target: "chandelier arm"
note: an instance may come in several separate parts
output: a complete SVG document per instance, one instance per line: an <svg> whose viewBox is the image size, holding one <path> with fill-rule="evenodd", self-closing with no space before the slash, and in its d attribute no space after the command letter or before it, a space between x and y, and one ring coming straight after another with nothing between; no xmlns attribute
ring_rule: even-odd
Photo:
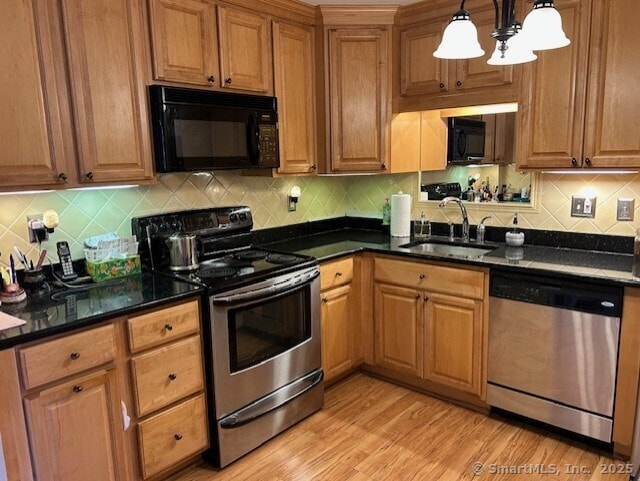
<svg viewBox="0 0 640 481"><path fill-rule="evenodd" d="M497 29L498 29L499 25L499 9L498 5L497 0L493 0L494 7L495 11L494 22L494 28Z"/></svg>
<svg viewBox="0 0 640 481"><path fill-rule="evenodd" d="M466 0L462 0L461 3L459 11L460 10L464 10L464 7Z"/></svg>

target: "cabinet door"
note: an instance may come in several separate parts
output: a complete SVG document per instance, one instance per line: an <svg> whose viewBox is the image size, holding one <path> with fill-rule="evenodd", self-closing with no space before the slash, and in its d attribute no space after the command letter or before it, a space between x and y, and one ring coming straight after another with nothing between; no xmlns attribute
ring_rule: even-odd
<svg viewBox="0 0 640 481"><path fill-rule="evenodd" d="M336 172L345 171L378 171L386 169L386 162L389 131L389 108L390 94L389 90L388 33L387 29L364 29L360 30L329 30L330 112L331 170Z"/></svg>
<svg viewBox="0 0 640 481"><path fill-rule="evenodd" d="M66 98L64 59L60 51L62 43L55 11L49 9L50 2L43 1L3 0L0 4L0 68L3 73L0 77L0 104L4 113L0 118L0 144L2 148L0 155L0 187L26 187L40 185L64 184L63 178L72 175L64 163L74 161L73 140L70 135L68 106L65 102Z"/></svg>
<svg viewBox="0 0 640 481"><path fill-rule="evenodd" d="M121 465L122 451L121 422L118 415L119 409L115 392L115 370L98 372L26 397L24 401L28 419L33 461L37 479L41 481L117 481L126 479Z"/></svg>
<svg viewBox="0 0 640 481"><path fill-rule="evenodd" d="M568 168L580 166L582 161L583 130L586 86L588 45L590 20L590 1L580 0L566 0L556 2L556 6L562 17L564 31L571 40L571 44L563 48L537 52L538 60L523 65L522 85L518 116L518 148L517 162L518 168Z"/></svg>
<svg viewBox="0 0 640 481"><path fill-rule="evenodd" d="M425 354L425 366L424 377L430 381L479 395L481 391L482 335L482 301L445 295L428 293L426 305Z"/></svg>
<svg viewBox="0 0 640 481"><path fill-rule="evenodd" d="M220 58L222 81L222 86L226 88L252 91L264 93L271 91L271 47L269 35L269 23L265 15L251 13L234 9L229 7L218 6L219 24Z"/></svg>
<svg viewBox="0 0 640 481"><path fill-rule="evenodd" d="M350 369L353 365L353 331L352 326L353 312L352 287L351 284L329 290L322 294L321 318L322 340L322 363L326 383L338 375Z"/></svg>
<svg viewBox="0 0 640 481"><path fill-rule="evenodd" d="M273 22L273 33L275 94L278 99L280 166L278 172L283 174L294 173L314 173L316 169L316 138L315 131L316 127L314 106L315 88L313 44L313 35L310 27L296 26L277 22Z"/></svg>
<svg viewBox="0 0 640 481"><path fill-rule="evenodd" d="M144 23L140 0L62 0L71 86L71 93L74 110L76 139L80 165L80 182L130 181L148 179L152 176L150 140L145 84Z"/></svg>
<svg viewBox="0 0 640 481"><path fill-rule="evenodd" d="M485 2L485 8L471 10L471 18L478 30L478 40L486 54L481 57L467 60L459 60L452 62L455 67L455 89L468 91L474 89L482 89L496 87L513 83L513 66L502 66L489 65L487 61L495 49L496 41L490 36L495 26L495 12L493 6L490 2Z"/></svg>
<svg viewBox="0 0 640 481"><path fill-rule="evenodd" d="M451 16L435 19L426 24L406 29L401 32L400 42L401 82L401 95L406 96L432 94L438 95L448 92L450 87L449 68L449 61L437 58L432 55L442 40L442 34Z"/></svg>
<svg viewBox="0 0 640 481"><path fill-rule="evenodd" d="M640 38L637 33L637 26L640 22L640 10L635 0L594 0L589 67L589 87L586 106L587 110L585 124L584 153L586 166L599 167L640 167L640 130L637 125L637 120L640 115L640 65L638 54L640 47Z"/></svg>
<svg viewBox="0 0 640 481"><path fill-rule="evenodd" d="M154 75L155 79L166 80L201 85L219 85L217 36L214 5L196 0L150 0L150 9Z"/></svg>
<svg viewBox="0 0 640 481"><path fill-rule="evenodd" d="M375 352L375 360L376 364L399 372L421 377L423 372L423 301L421 291L379 283L375 283L374 288L375 334L376 341Z"/></svg>

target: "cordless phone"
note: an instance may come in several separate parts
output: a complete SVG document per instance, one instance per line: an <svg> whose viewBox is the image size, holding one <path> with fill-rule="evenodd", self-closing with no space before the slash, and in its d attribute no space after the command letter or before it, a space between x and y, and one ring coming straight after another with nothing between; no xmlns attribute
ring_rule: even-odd
<svg viewBox="0 0 640 481"><path fill-rule="evenodd" d="M60 241L56 243L58 257L62 268L62 275L60 276L63 281L69 281L77 278L77 274L73 270L72 261L68 244L66 241Z"/></svg>

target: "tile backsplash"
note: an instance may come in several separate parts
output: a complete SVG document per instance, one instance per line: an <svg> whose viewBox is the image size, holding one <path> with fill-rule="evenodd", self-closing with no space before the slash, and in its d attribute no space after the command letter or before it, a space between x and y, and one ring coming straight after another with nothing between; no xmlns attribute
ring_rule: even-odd
<svg viewBox="0 0 640 481"><path fill-rule="evenodd" d="M130 235L130 217L201 207L247 204L252 208L256 229L296 223L343 215L379 216L385 198L399 191L412 194L414 201L413 216L417 218L422 210L430 220L460 222L460 211L453 205L441 210L435 203L424 204L415 202L418 191L418 174L298 177L288 178L246 177L231 170L213 173L160 175L157 185L124 189L102 190L72 190L34 194L7 194L0 197L0 262L5 263L15 244L34 260L37 256L37 246L28 243L26 216L54 208L60 215L60 225L43 246L49 250L51 259L55 261L55 242L64 239L69 241L74 259L83 258L82 243L84 238L114 230L121 235ZM540 174L538 182L539 204L537 210L523 209L519 218L521 227L631 236L640 223L640 202L636 202L635 222L619 222L615 219L617 198L636 198L640 196L640 174L626 175L574 175ZM570 216L570 196L592 191L599 198L596 219L583 219ZM513 209L504 210L503 206L478 206L471 204L468 208L471 223L476 223L486 215L493 215L487 225L510 225ZM287 212L287 194L293 185L300 186L302 193L296 212ZM438 182L438 174L427 173L422 182Z"/></svg>

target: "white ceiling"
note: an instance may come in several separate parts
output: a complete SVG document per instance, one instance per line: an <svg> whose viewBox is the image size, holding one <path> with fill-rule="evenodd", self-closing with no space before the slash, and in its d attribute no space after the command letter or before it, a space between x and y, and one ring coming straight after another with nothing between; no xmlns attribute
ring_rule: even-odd
<svg viewBox="0 0 640 481"><path fill-rule="evenodd" d="M305 3L312 5L381 5L406 5L412 3L414 3L419 0L341 0L301 0Z"/></svg>

